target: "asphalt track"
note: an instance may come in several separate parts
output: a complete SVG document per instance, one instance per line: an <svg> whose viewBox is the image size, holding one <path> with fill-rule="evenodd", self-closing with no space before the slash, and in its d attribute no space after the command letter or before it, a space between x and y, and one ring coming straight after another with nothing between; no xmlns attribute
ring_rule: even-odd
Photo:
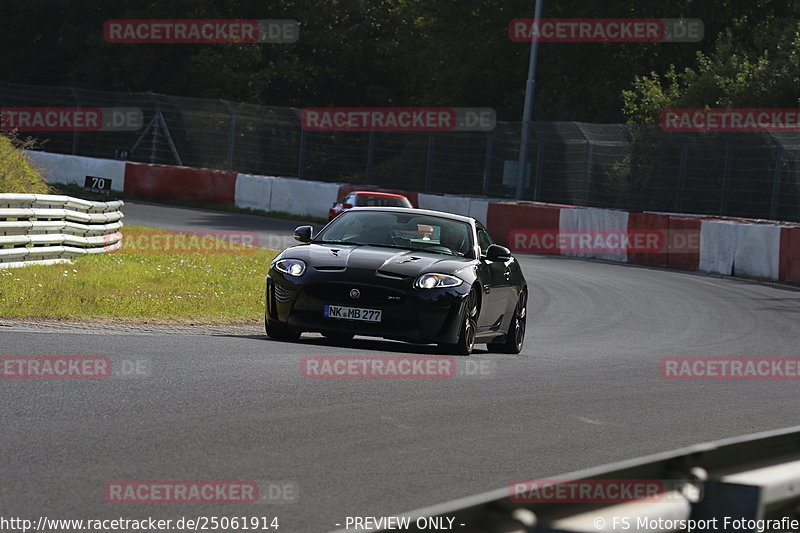
<svg viewBox="0 0 800 533"><path fill-rule="evenodd" d="M337 530L347 516L390 515L501 487L514 480L540 478L710 440L800 424L797 381L665 381L660 376L660 358L671 356L799 356L800 346L800 291L790 287L607 263L543 256L524 256L519 258L531 289L527 342L520 356L487 354L481 347L471 358L459 360L460 376L437 380L314 380L301 377L299 360L306 355L435 354L435 349L358 337L351 345L335 345L313 335L293 344L268 340L259 330L250 335L111 334L3 329L0 333L0 355L108 355L114 360L147 360L148 377L100 380L0 380L0 516L68 518L178 518L182 516L279 516L281 533ZM281 480L297 484L298 502L279 505L111 505L103 500L103 484L110 480ZM126 222L165 226L174 229L217 229L259 223L268 235L280 230L278 224L242 215L139 205L129 205ZM465 361L484 364L482 373L470 376Z"/></svg>

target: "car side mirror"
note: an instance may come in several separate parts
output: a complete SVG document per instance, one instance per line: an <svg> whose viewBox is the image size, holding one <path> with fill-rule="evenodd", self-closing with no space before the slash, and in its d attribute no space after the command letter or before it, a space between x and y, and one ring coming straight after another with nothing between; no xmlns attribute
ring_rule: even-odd
<svg viewBox="0 0 800 533"><path fill-rule="evenodd" d="M348 203L344 203L343 206L344 209L349 209L353 207L352 204Z"/></svg>
<svg viewBox="0 0 800 533"><path fill-rule="evenodd" d="M305 225L297 227L294 231L294 238L300 242L307 243L311 241L313 236L313 227L311 226Z"/></svg>
<svg viewBox="0 0 800 533"><path fill-rule="evenodd" d="M505 262L511 259L511 253L509 249L505 247L495 244L493 244L488 247L486 255L486 259L493 262L497 261L501 261Z"/></svg>

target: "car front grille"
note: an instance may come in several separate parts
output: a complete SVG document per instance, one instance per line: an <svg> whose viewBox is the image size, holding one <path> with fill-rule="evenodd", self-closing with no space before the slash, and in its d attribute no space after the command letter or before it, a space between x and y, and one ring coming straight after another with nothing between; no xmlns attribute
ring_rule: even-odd
<svg viewBox="0 0 800 533"><path fill-rule="evenodd" d="M305 287L306 294L312 298L327 303L355 306L384 306L399 305L406 301L406 295L400 291L375 286L352 283L319 283L309 285ZM351 297L351 292L355 288L361 295L357 298Z"/></svg>

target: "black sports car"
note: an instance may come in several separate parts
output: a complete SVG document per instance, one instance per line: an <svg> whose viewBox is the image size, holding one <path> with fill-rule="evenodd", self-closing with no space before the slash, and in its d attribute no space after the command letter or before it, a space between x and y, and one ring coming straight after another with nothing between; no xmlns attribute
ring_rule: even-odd
<svg viewBox="0 0 800 533"><path fill-rule="evenodd" d="M468 355L476 342L486 343L491 351L519 353L524 341L526 317L527 286L519 265L507 248L494 244L485 227L475 219L436 211L388 208L354 208L341 214L314 236L312 226L299 226L293 236L303 244L286 249L271 263L267 277L265 325L269 337L285 340L296 340L302 332L318 332L333 339L346 340L356 335L374 336L416 343L437 343L449 353Z"/></svg>

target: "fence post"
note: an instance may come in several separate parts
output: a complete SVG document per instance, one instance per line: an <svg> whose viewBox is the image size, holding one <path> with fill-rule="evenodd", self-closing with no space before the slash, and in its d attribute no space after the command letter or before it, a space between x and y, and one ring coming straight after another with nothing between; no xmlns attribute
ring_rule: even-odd
<svg viewBox="0 0 800 533"><path fill-rule="evenodd" d="M375 136L375 131L371 130L369 133L367 153L367 166L366 166L364 182L365 184L369 182L371 175L373 164Z"/></svg>
<svg viewBox="0 0 800 533"><path fill-rule="evenodd" d="M584 205L587 206L589 205L590 196L591 178L592 163L593 153L593 146L591 142L587 139L587 165L586 172L584 180Z"/></svg>
<svg viewBox="0 0 800 533"><path fill-rule="evenodd" d="M639 148L634 136L632 150L631 165L631 169L629 177L629 188L628 211L632 212L637 210L638 203L637 202L637 198L639 191L637 176L639 164Z"/></svg>
<svg viewBox="0 0 800 533"><path fill-rule="evenodd" d="M783 146L778 144L777 154L773 179L773 184L770 208L770 218L774 220L777 219L779 203L781 182L782 168Z"/></svg>
<svg viewBox="0 0 800 533"><path fill-rule="evenodd" d="M297 178L303 178L304 172L305 145L306 143L306 130L301 126L300 134L300 138L298 159L298 163Z"/></svg>
<svg viewBox="0 0 800 533"><path fill-rule="evenodd" d="M432 171L432 160L433 154L435 133L429 133L428 145L427 150L427 159L425 179L424 186L424 192L430 192L430 182Z"/></svg>
<svg viewBox="0 0 800 533"><path fill-rule="evenodd" d="M533 201L539 201L542 167L544 148L544 144L540 139L538 143L537 152L536 172L535 173L534 180Z"/></svg>
<svg viewBox="0 0 800 533"><path fill-rule="evenodd" d="M483 180L483 196L489 196L491 171L492 167L491 161L493 150L493 146L494 138L492 132L487 132L486 137L486 141L485 162Z"/></svg>
<svg viewBox="0 0 800 533"><path fill-rule="evenodd" d="M688 159L688 149L689 147L688 142L684 141L681 148L678 179L675 203L675 211L680 212L682 205L682 199L684 186L684 182L686 175L686 170Z"/></svg>
<svg viewBox="0 0 800 533"><path fill-rule="evenodd" d="M228 112L229 116L228 146L227 155L228 162L227 167L229 171L233 169L233 161L235 144L236 120L237 116L235 110L228 101L220 100Z"/></svg>
<svg viewBox="0 0 800 533"><path fill-rule="evenodd" d="M720 202L719 214L724 215L727 209L727 201L729 184L731 151L730 146L726 146L725 153L725 157L723 171L723 179Z"/></svg>
<svg viewBox="0 0 800 533"><path fill-rule="evenodd" d="M78 132L77 126L73 131L72 155L77 155L79 130ZM81 109L80 97L79 96L76 89L73 87L69 87L75 101L75 106L78 111Z"/></svg>

